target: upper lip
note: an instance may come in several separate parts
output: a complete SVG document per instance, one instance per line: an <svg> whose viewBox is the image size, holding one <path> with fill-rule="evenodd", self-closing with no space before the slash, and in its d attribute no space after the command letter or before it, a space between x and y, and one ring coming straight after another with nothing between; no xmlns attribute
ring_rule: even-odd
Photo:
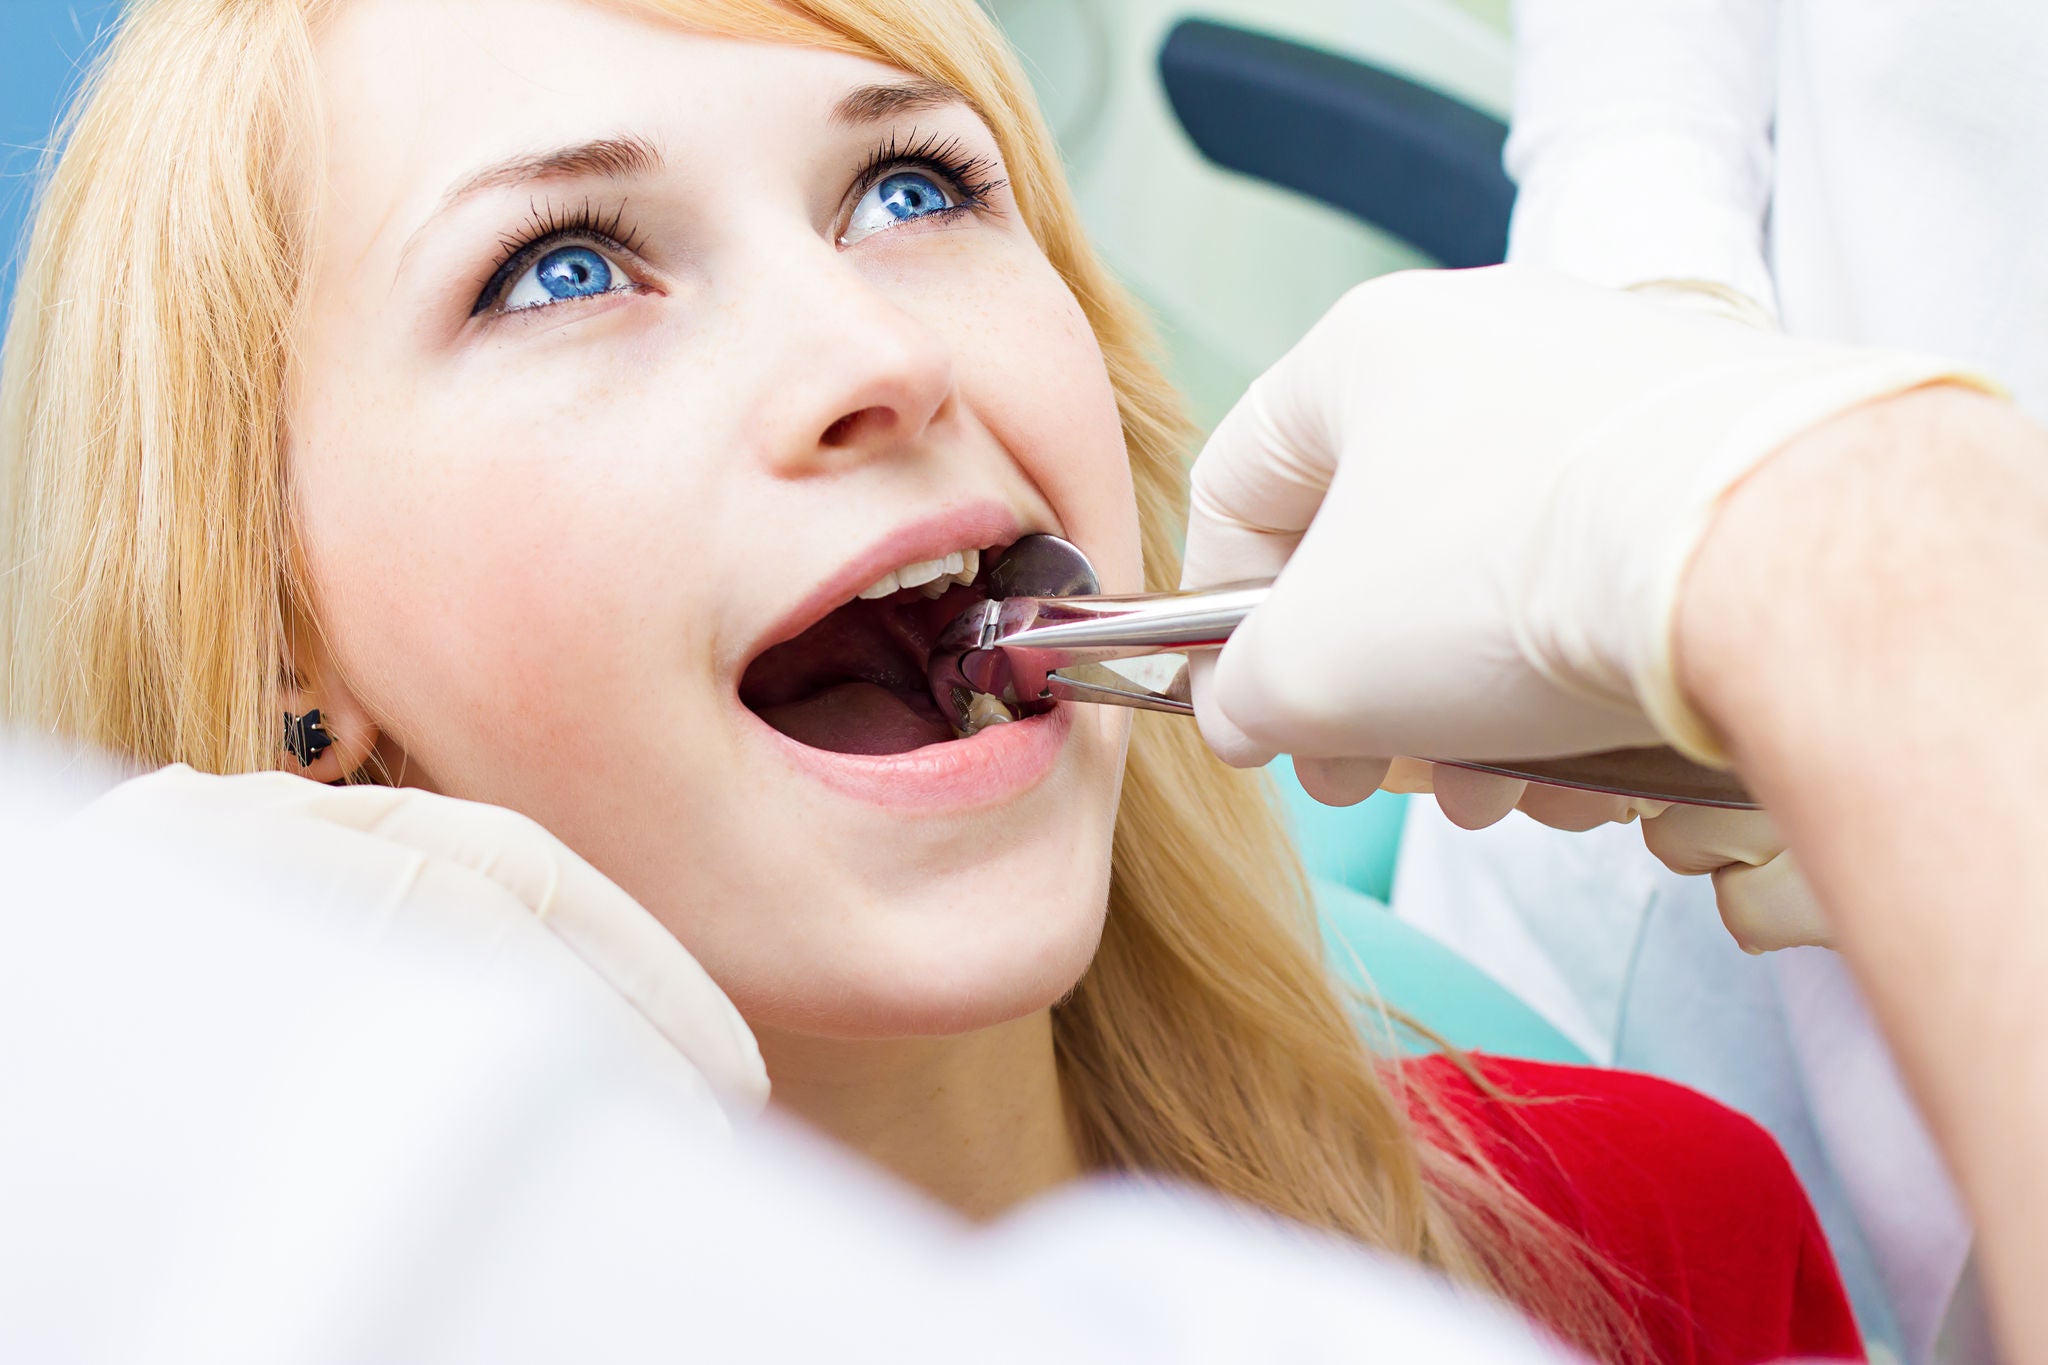
<svg viewBox="0 0 2048 1365"><path fill-rule="evenodd" d="M946 554L970 548L983 549L1010 544L1025 533L1015 512L999 502L977 501L928 513L895 526L842 564L750 643L739 662L741 673L766 650L799 635L848 602L887 571L912 563L943 558Z"/></svg>

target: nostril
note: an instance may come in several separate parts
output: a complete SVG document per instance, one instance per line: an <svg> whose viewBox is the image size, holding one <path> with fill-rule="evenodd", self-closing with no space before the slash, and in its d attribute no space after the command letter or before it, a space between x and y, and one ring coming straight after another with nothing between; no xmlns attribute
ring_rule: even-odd
<svg viewBox="0 0 2048 1365"><path fill-rule="evenodd" d="M826 447L837 448L854 444L871 428L887 428L893 422L893 413L886 407L868 407L842 416L828 427L820 441Z"/></svg>

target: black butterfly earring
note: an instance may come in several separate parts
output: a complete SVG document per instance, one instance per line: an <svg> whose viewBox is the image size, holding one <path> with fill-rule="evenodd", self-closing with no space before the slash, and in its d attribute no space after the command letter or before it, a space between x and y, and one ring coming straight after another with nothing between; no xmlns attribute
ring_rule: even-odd
<svg viewBox="0 0 2048 1365"><path fill-rule="evenodd" d="M286 713L284 717L283 747L295 757L302 768L308 768L334 741L322 725L320 710L314 709L302 716Z"/></svg>

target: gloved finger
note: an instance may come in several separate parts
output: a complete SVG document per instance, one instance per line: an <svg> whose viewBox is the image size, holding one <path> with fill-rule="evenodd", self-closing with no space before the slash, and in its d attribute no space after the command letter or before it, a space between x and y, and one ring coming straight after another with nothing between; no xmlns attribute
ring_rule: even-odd
<svg viewBox="0 0 2048 1365"><path fill-rule="evenodd" d="M1791 852L1785 851L1760 865L1732 864L1713 872L1716 900L1725 926L1745 951L1754 954L1797 946L1834 946L1824 912L1797 867Z"/></svg>
<svg viewBox="0 0 2048 1365"><path fill-rule="evenodd" d="M1436 765L1424 760L1407 757L1395 757L1390 763L1386 777L1382 780L1381 789L1396 793L1423 794L1432 793Z"/></svg>
<svg viewBox="0 0 2048 1365"><path fill-rule="evenodd" d="M1439 806L1452 823L1470 831L1485 828L1504 818L1522 798L1528 784L1524 781L1438 763L1432 778L1434 793Z"/></svg>
<svg viewBox="0 0 2048 1365"><path fill-rule="evenodd" d="M1260 768L1276 757L1279 750L1258 743L1245 734L1224 712L1216 699L1215 674L1217 656L1214 651L1201 651L1189 654L1189 684L1197 721L1204 741L1225 763L1238 768Z"/></svg>
<svg viewBox="0 0 2048 1365"><path fill-rule="evenodd" d="M1518 809L1545 826L1578 833L1606 823L1627 821L1631 813L1629 798L1531 782L1518 804Z"/></svg>
<svg viewBox="0 0 2048 1365"><path fill-rule="evenodd" d="M1336 807L1352 806L1378 792L1392 760L1368 758L1297 758L1294 763L1296 776L1304 790L1321 804Z"/></svg>
<svg viewBox="0 0 2048 1365"><path fill-rule="evenodd" d="M1190 513L1181 586L1194 589L1224 582L1276 576L1321 505L1332 478L1339 452L1336 436L1321 410L1329 396L1295 373L1306 365L1306 342L1258 378L1216 428L1193 465L1190 476Z"/></svg>
<svg viewBox="0 0 2048 1365"><path fill-rule="evenodd" d="M1665 813L1642 820L1643 839L1651 852L1670 869L1684 875L1703 875L1732 864L1763 865L1783 851L1784 844L1766 813L1674 804Z"/></svg>

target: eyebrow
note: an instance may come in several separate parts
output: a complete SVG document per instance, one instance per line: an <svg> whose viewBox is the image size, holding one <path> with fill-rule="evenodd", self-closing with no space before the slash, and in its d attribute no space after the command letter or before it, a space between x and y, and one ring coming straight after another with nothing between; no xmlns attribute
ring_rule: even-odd
<svg viewBox="0 0 2048 1365"><path fill-rule="evenodd" d="M457 202L485 190L539 181L595 177L625 179L650 175L662 166L661 154L651 142L635 135L596 139L535 154L520 155L486 166L462 180L445 194L435 216Z"/></svg>
<svg viewBox="0 0 2048 1365"><path fill-rule="evenodd" d="M664 160L654 143L634 134L594 139L537 153L521 154L483 167L453 185L401 246L398 258L400 272L420 239L442 216L464 200L489 189L546 181L596 177L627 179L647 176L660 169Z"/></svg>
<svg viewBox="0 0 2048 1365"><path fill-rule="evenodd" d="M855 88L837 102L831 114L832 123L850 126L859 126L881 122L910 113L969 102L961 93L939 82L920 78L909 81L872 84Z"/></svg>

